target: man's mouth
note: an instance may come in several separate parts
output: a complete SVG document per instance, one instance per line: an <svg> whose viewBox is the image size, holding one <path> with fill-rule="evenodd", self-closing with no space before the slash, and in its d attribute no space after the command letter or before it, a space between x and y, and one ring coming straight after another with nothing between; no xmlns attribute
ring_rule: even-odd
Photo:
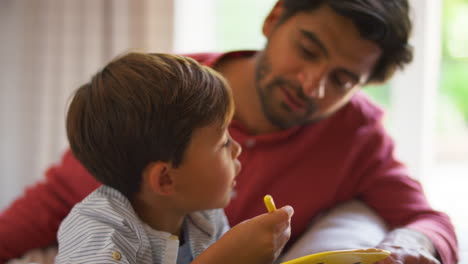
<svg viewBox="0 0 468 264"><path fill-rule="evenodd" d="M290 90L285 86L279 86L282 93L283 94L283 98L286 104L289 108L295 112L305 112L307 107L306 103Z"/></svg>

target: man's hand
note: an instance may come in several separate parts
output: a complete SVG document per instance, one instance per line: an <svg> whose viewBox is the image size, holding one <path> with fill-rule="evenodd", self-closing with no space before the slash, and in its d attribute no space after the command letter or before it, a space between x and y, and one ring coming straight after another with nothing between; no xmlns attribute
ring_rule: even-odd
<svg viewBox="0 0 468 264"><path fill-rule="evenodd" d="M376 263L380 264L402 263L407 264L440 264L440 261L436 257L437 253L431 241L423 234L417 231L405 228L399 228L401 229L396 229L387 234L383 241L376 246L378 248L384 249L392 252L391 257Z"/></svg>
<svg viewBox="0 0 468 264"><path fill-rule="evenodd" d="M293 210L291 206L286 206L273 212L260 215L256 217L245 221L235 226L227 232L215 243L206 250L196 259L191 264L203 263L204 264L218 263L231 264L263 264L272 263L279 255L290 236L290 221L293 214Z"/></svg>

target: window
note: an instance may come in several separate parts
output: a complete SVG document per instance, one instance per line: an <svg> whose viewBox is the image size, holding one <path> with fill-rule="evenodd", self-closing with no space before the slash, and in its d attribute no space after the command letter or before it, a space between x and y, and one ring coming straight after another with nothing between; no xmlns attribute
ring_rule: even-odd
<svg viewBox="0 0 468 264"><path fill-rule="evenodd" d="M466 189L468 185L468 50L465 45L468 41L468 0L443 0L441 61L440 70L440 86L438 87L437 108L435 135L435 142L434 165L430 173L424 178L423 183L431 203L435 208L441 208L451 216L458 234L462 262L468 260L468 213L466 205L462 201L462 197L466 197Z"/></svg>

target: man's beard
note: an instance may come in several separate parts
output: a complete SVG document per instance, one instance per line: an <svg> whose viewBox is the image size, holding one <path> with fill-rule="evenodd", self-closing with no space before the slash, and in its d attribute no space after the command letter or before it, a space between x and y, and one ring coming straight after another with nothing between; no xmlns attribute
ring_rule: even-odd
<svg viewBox="0 0 468 264"><path fill-rule="evenodd" d="M304 94L301 86L285 79L281 77L276 77L266 84L262 86L261 84L271 71L271 64L264 52L259 55L256 67L256 88L262 107L263 112L266 117L273 125L282 129L285 129L313 122L310 118L316 111L317 107L315 103L312 101ZM289 92L294 93L297 97L305 106L305 113L301 114L294 114L293 110L285 103L275 105L272 97L275 89L282 89L279 87L285 87ZM282 114L275 109L281 108L291 114Z"/></svg>

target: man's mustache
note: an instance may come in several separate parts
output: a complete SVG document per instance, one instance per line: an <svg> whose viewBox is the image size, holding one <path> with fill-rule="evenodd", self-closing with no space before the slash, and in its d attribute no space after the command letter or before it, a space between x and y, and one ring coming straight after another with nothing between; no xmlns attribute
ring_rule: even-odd
<svg viewBox="0 0 468 264"><path fill-rule="evenodd" d="M303 92L303 89L301 85L288 80L286 80L283 78L276 78L268 85L271 89L272 88L276 86L281 86L285 87L294 93L306 106L309 111L315 109L316 105L316 103Z"/></svg>

